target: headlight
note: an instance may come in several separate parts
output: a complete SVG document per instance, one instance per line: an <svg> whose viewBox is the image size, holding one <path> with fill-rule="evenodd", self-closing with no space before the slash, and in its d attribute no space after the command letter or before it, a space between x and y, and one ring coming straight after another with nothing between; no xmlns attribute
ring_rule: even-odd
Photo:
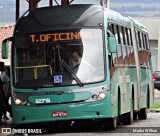
<svg viewBox="0 0 160 136"><path fill-rule="evenodd" d="M102 92L98 93L92 94L91 99L91 101L103 100L104 99L107 97L107 92Z"/></svg>
<svg viewBox="0 0 160 136"><path fill-rule="evenodd" d="M18 105L19 105L23 102L18 98L15 99L15 104Z"/></svg>
<svg viewBox="0 0 160 136"><path fill-rule="evenodd" d="M99 93L98 97L101 99L105 99L106 97L106 93L104 92L100 92L102 93Z"/></svg>
<svg viewBox="0 0 160 136"><path fill-rule="evenodd" d="M98 99L98 95L97 94L93 94L91 98L94 100L97 100Z"/></svg>
<svg viewBox="0 0 160 136"><path fill-rule="evenodd" d="M30 106L30 103L19 98L14 98L14 101L17 106Z"/></svg>

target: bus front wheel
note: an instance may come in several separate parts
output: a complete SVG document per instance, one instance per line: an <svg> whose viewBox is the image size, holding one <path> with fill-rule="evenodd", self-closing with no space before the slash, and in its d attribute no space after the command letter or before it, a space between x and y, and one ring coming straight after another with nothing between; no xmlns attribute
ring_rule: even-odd
<svg viewBox="0 0 160 136"><path fill-rule="evenodd" d="M115 130L117 125L117 117L112 117L114 118L104 119L103 120L104 129L111 130Z"/></svg>
<svg viewBox="0 0 160 136"><path fill-rule="evenodd" d="M131 99L131 108L130 112L126 113L122 115L122 119L123 125L131 125L133 121L133 110L134 112L133 107L134 107L133 104L133 99Z"/></svg>
<svg viewBox="0 0 160 136"><path fill-rule="evenodd" d="M133 120L136 120L138 115L137 116L137 112L134 112L133 115Z"/></svg>
<svg viewBox="0 0 160 136"><path fill-rule="evenodd" d="M144 120L147 119L147 108L145 108L141 109L138 113L138 118L143 120L144 118Z"/></svg>

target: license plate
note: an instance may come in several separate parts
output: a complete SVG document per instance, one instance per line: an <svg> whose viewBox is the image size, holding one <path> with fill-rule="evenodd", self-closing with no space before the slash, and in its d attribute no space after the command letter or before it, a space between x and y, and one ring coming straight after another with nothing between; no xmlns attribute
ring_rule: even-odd
<svg viewBox="0 0 160 136"><path fill-rule="evenodd" d="M52 112L52 117L64 117L68 116L68 112L66 111L60 111L58 112Z"/></svg>

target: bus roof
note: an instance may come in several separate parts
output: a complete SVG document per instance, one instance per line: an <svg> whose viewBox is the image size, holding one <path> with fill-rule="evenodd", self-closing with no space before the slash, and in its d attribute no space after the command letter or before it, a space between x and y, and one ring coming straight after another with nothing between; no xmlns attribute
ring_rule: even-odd
<svg viewBox="0 0 160 136"><path fill-rule="evenodd" d="M135 26L137 29L141 29L146 31L148 29L138 21L134 19L131 19L134 21L135 25Z"/></svg>
<svg viewBox="0 0 160 136"><path fill-rule="evenodd" d="M100 24L103 24L104 20L104 11L102 6L86 4L79 4L77 5L72 5L58 6L48 7L38 8L34 10L31 11L27 16L20 18L16 25L16 29L17 29L19 33L26 33L40 31L46 31L54 29L74 28L91 27L100 27L99 23Z"/></svg>
<svg viewBox="0 0 160 136"><path fill-rule="evenodd" d="M128 26L131 26L131 21L129 17L125 17L120 14L119 13L101 6L90 4L76 4L74 5L56 6L39 8L32 10L27 16L23 17L20 18L17 23L15 28L15 32L17 32L17 34L29 33L43 31L47 31L55 29L73 28L90 27L98 27L102 23L103 25L104 19L104 13L108 19L114 22ZM146 30L146 28L136 20L132 19L135 23L135 28Z"/></svg>
<svg viewBox="0 0 160 136"><path fill-rule="evenodd" d="M131 22L130 22L129 18L123 16L119 13L115 11L108 9L105 8L105 11L107 19L116 23L128 26L131 26Z"/></svg>
<svg viewBox="0 0 160 136"><path fill-rule="evenodd" d="M131 18L134 22L134 24L135 28L144 30L145 31L146 31L146 27L143 25L138 21L130 17L125 17L123 16L119 13L115 11L105 8L106 15L109 21L110 20L114 22L118 22L116 23L122 24L127 26L131 26Z"/></svg>

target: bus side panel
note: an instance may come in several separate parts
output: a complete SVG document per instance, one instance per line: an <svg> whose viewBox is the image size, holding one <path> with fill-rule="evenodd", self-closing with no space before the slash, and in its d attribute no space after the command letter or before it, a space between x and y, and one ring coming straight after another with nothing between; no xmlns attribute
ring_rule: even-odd
<svg viewBox="0 0 160 136"><path fill-rule="evenodd" d="M136 68L132 67L134 68L120 68L116 69L112 78L111 97L111 101L113 113L113 117L114 116L126 113L130 111L131 109L131 104L132 90L134 93L134 97L133 95L134 103L134 110L138 110L138 99L137 94L138 96L137 89L137 83L136 72ZM120 97L118 97L118 87L120 92Z"/></svg>
<svg viewBox="0 0 160 136"><path fill-rule="evenodd" d="M151 57L149 57L149 62L150 68L148 68L148 74L149 88L149 106L150 108L153 104L154 102L154 87L153 78L152 74L153 76L152 66Z"/></svg>
<svg viewBox="0 0 160 136"><path fill-rule="evenodd" d="M148 69L148 73L149 87L149 107L151 107L153 105L154 101L154 90L153 77L152 78L153 73L151 69Z"/></svg>
<svg viewBox="0 0 160 136"><path fill-rule="evenodd" d="M148 89L148 85L147 74L147 69L145 67L141 67L140 69L141 81L141 108L146 108L147 106L147 101L148 103L147 99L148 91L147 93Z"/></svg>
<svg viewBox="0 0 160 136"><path fill-rule="evenodd" d="M115 69L115 71L111 80L111 102L112 106L113 116L117 116L118 114L125 113L127 111L128 107L126 104L126 106L122 106L124 105L124 94L126 89L123 87L125 87L123 81L122 82L123 69L117 68L119 69ZM120 95L118 98L118 91L120 91ZM120 111L118 110L120 107ZM118 99L119 98L121 99Z"/></svg>
<svg viewBox="0 0 160 136"><path fill-rule="evenodd" d="M112 115L113 117L118 116L118 103L122 102L120 101L118 101L118 96L117 98L118 91L117 93L118 89L118 81L117 80L118 70L115 70L114 74L111 79L111 91L110 95L111 99L112 111Z"/></svg>
<svg viewBox="0 0 160 136"><path fill-rule="evenodd" d="M136 68L134 67L128 67L130 68L126 68L126 73L125 71L126 77L126 83L128 95L128 97L132 98L130 97L132 97L134 104L134 110L137 110L138 108L138 99L137 95L138 97L137 87L137 83ZM133 97L132 94L132 90L133 92ZM131 109L130 107L129 111Z"/></svg>
<svg viewBox="0 0 160 136"><path fill-rule="evenodd" d="M134 103L135 108L133 109L137 109L137 99L136 94L137 96L136 87L136 69L134 68L119 68L117 69L116 69L112 78L111 97L112 108L113 112L113 116L115 116L117 114L123 114L129 112L131 109L131 105L132 87L132 83L134 87L135 85L134 95L135 95L134 97L135 101L134 99L135 105ZM120 96L118 96L118 91L120 91Z"/></svg>

